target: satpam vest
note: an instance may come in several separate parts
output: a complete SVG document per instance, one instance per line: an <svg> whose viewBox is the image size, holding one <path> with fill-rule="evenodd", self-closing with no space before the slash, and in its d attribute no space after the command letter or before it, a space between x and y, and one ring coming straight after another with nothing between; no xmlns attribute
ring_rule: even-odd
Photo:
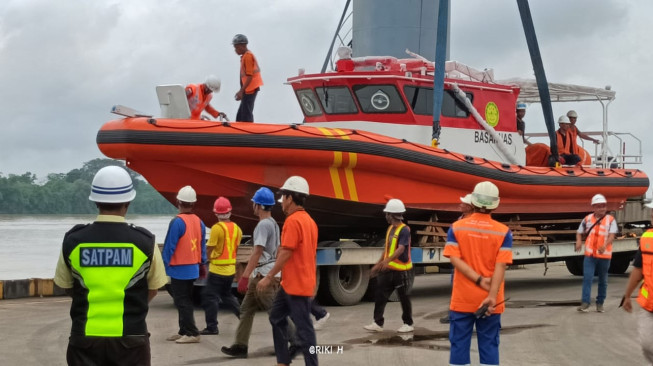
<svg viewBox="0 0 653 366"><path fill-rule="evenodd" d="M644 278L644 282L641 286L637 300L641 307L649 312L653 312L653 229L648 229L642 236L640 240L640 248L642 255L642 271Z"/></svg>
<svg viewBox="0 0 653 366"><path fill-rule="evenodd" d="M170 261L170 265L184 265L197 264L201 263L201 245L202 241L201 234L201 225L199 217L193 214L181 214L176 216L183 220L185 225L185 231L184 233L177 243L174 253Z"/></svg>
<svg viewBox="0 0 653 366"><path fill-rule="evenodd" d="M385 245L384 255L383 257L384 259L392 257L397 247L398 238L401 231L406 225L402 223L393 231L393 226L390 226L387 231ZM399 271L405 271L409 270L413 267L410 255L410 249L411 248L407 247L404 249L408 250L408 262L401 262L398 258L388 263L388 265L391 269Z"/></svg>
<svg viewBox="0 0 653 366"><path fill-rule="evenodd" d="M227 223L223 222L219 222L218 224L224 232L225 241L223 247L222 253L217 257L211 259L211 264L218 265L235 265L236 261L236 249L242 236L241 230L235 223L231 222Z"/></svg>

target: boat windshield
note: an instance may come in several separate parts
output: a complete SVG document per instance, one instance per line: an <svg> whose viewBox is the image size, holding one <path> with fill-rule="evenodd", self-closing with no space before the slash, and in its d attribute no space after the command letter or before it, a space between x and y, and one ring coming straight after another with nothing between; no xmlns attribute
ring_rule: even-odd
<svg viewBox="0 0 653 366"><path fill-rule="evenodd" d="M414 113L420 115L433 115L433 88L409 86L408 85L403 87L406 98ZM441 112L442 116L450 117L465 118L469 117L469 112L463 103L454 97L452 90L445 90L443 97L442 108ZM473 94L469 92L466 92L467 97L473 102Z"/></svg>
<svg viewBox="0 0 653 366"><path fill-rule="evenodd" d="M315 88L324 111L328 114L353 114L358 113L358 110L349 89L345 86L337 86L333 87L321 87Z"/></svg>
<svg viewBox="0 0 653 366"><path fill-rule="evenodd" d="M361 108L364 113L406 113L406 108L401 98L399 93L394 85L355 85L353 88L355 94Z"/></svg>

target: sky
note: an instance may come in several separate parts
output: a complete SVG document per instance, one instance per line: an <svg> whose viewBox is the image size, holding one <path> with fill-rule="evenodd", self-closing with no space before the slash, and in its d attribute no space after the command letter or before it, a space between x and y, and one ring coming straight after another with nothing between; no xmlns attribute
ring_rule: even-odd
<svg viewBox="0 0 653 366"><path fill-rule="evenodd" d="M95 137L102 124L118 117L108 113L113 105L120 104L154 115L159 114L155 85L197 83L213 73L222 79L222 91L214 97L212 104L233 119L239 106L233 96L238 89L239 60L230 42L235 33L245 33L250 40L249 47L257 56L265 83L256 101L255 120L268 123L299 123L303 118L291 88L283 83L303 67L308 73L319 72L346 0L321 1L311 0L265 0L211 1L189 0L89 1L5 0L0 3L0 171L3 175L33 172L42 179L49 173L64 173L91 159L103 157L95 143ZM643 140L644 165L634 166L653 176L653 145L646 143L645 135L652 132L647 106L652 102L650 70L653 63L650 16L653 12L653 2L633 0L550 0L529 2L548 81L600 87L611 86L618 96L610 106L610 130L633 133ZM480 69L493 68L497 79L517 77L534 78L516 0L453 0L451 5L450 58ZM579 113L578 125L583 132L601 130L601 106L597 103L558 103L553 106L554 115L558 116L573 108ZM534 104L526 111L527 132L546 132L540 107ZM637 152L633 143L628 151Z"/></svg>

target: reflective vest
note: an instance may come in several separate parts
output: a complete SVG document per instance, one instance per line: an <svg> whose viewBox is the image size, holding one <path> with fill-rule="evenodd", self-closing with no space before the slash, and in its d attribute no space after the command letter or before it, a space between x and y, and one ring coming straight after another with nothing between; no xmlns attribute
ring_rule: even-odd
<svg viewBox="0 0 653 366"><path fill-rule="evenodd" d="M591 232L587 233L587 237L585 243L585 256L594 257L604 259L610 259L612 255L612 243L606 246L604 253L598 253L598 248L602 246L607 241L609 234L609 229L614 219L611 215L606 215L601 220L601 222L597 224L592 228ZM596 221L595 214L589 214L584 220L586 229L590 228Z"/></svg>
<svg viewBox="0 0 653 366"><path fill-rule="evenodd" d="M181 238L178 241L173 255L170 261L170 265L185 265L201 263L202 248L201 247L202 240L201 235L201 225L199 217L193 214L180 214L176 216L183 220L185 225L185 231Z"/></svg>
<svg viewBox="0 0 653 366"><path fill-rule="evenodd" d="M148 312L148 287L147 278L152 260L154 248L154 236L146 230L125 224L96 222L90 225L79 225L65 235L62 252L67 265L73 273L72 303L70 313L72 321L71 334L75 335L99 337L120 337L128 335L147 335L146 317Z"/></svg>
<svg viewBox="0 0 653 366"><path fill-rule="evenodd" d="M401 231L406 225L402 223L392 232L393 227L392 225L388 228L386 236L384 254L383 258L386 259L392 257L397 247L398 238ZM388 265L391 269L399 271L405 271L410 270L413 266L411 261L410 252L410 244L404 249L408 251L408 262L401 262L398 258L388 263Z"/></svg>
<svg viewBox="0 0 653 366"><path fill-rule="evenodd" d="M571 132L571 127L564 136L559 128L556 132L558 151L559 155L566 154L568 155L573 154L577 154L576 138L575 134Z"/></svg>
<svg viewBox="0 0 653 366"><path fill-rule="evenodd" d="M245 70L245 61L246 55L250 55L254 62L254 68L251 81L245 91L246 94L250 94L254 92L258 88L263 85L262 78L260 72L260 68L257 61L252 52L248 50L246 53L241 56L241 63L240 72L241 82L241 86L244 85L248 76Z"/></svg>
<svg viewBox="0 0 653 366"><path fill-rule="evenodd" d="M644 279L644 283L641 287L637 300L641 307L649 312L653 312L653 229L650 229L644 233L640 239L640 248L642 255L642 271Z"/></svg>
<svg viewBox="0 0 653 366"><path fill-rule="evenodd" d="M242 232L238 225L232 222L224 223L226 222L219 222L218 225L224 230L224 241L222 253L220 253L218 257L211 258L211 263L215 265L235 265L236 261L237 248L240 243Z"/></svg>
<svg viewBox="0 0 653 366"><path fill-rule="evenodd" d="M191 110L191 119L201 119L201 114L209 104L212 98L212 93L204 94L204 92L201 84L191 84L186 87L191 92L187 96L190 112Z"/></svg>

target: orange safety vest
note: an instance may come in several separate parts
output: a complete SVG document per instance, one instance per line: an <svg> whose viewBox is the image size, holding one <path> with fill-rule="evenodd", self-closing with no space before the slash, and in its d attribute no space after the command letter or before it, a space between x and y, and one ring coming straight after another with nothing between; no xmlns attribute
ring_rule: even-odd
<svg viewBox="0 0 653 366"><path fill-rule="evenodd" d="M563 136L560 129L556 131L558 150L559 155L566 154L577 154L576 138L575 134L571 132L570 128L567 133Z"/></svg>
<svg viewBox="0 0 653 366"><path fill-rule="evenodd" d="M602 246L607 241L609 234L609 229L614 218L610 215L605 215L601 220L601 222L597 224L592 228L591 232L587 233L587 237L585 243L585 256L595 257L602 259L610 259L612 256L612 242L608 245L603 253L598 253L598 248ZM590 214L584 219L585 223L585 228L591 227L596 221L595 214Z"/></svg>
<svg viewBox="0 0 653 366"><path fill-rule="evenodd" d="M398 237L401 231L406 224L402 223L394 230L394 234L392 231L393 225L389 226L386 236L384 254L383 258L386 259L392 257L396 249L397 245ZM413 267L410 254L410 244L406 248L408 251L408 262L401 262L398 258L388 263L388 265L391 269L399 271L405 271L409 270Z"/></svg>
<svg viewBox="0 0 653 366"><path fill-rule="evenodd" d="M201 84L191 84L187 86L187 90L190 90L190 94L187 97L189 106L191 113L191 119L201 119L201 114L209 104L212 98L212 93L208 94L204 94Z"/></svg>
<svg viewBox="0 0 653 366"><path fill-rule="evenodd" d="M218 257L211 258L211 264L218 265L235 265L236 261L236 250L240 243L242 235L242 231L235 223L231 222L226 223L224 222L219 222L218 224L223 230L225 239L222 252Z"/></svg>
<svg viewBox="0 0 653 366"><path fill-rule="evenodd" d="M191 214L181 214L176 216L183 220L186 228L184 233L178 241L173 255L170 261L170 265L185 265L201 263L202 248L201 247L202 240L201 235L201 222L198 216Z"/></svg>
<svg viewBox="0 0 653 366"><path fill-rule="evenodd" d="M640 237L640 248L642 255L642 271L644 279L644 282L640 289L637 301L642 308L650 312L653 312L653 294L650 292L653 291L653 229L649 229Z"/></svg>
<svg viewBox="0 0 653 366"><path fill-rule="evenodd" d="M245 91L246 94L250 94L254 92L258 88L263 85L262 76L261 78L260 68L257 61L252 52L248 50L246 53L241 56L241 65L240 69L241 85L244 85L248 76L245 71L245 56L249 54L252 58L254 62L254 68L251 81Z"/></svg>

